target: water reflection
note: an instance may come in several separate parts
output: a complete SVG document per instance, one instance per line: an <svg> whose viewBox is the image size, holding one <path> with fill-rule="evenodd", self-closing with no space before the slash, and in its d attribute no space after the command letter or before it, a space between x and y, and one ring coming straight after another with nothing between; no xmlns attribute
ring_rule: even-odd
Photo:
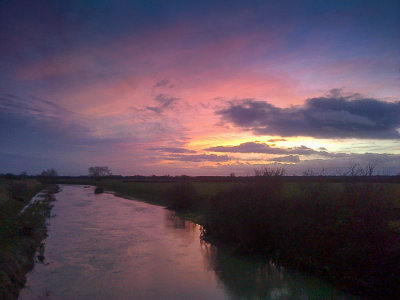
<svg viewBox="0 0 400 300"><path fill-rule="evenodd" d="M213 270L217 276L218 280L222 283L233 298L248 299L341 299L340 295L332 289L315 279L308 279L301 275L289 272L283 268L278 266L271 262L263 261L259 259L238 256L234 255L227 250L222 250L203 241L201 249L209 268Z"/></svg>
<svg viewBox="0 0 400 300"><path fill-rule="evenodd" d="M317 279L289 271L265 259L240 256L233 253L228 249L221 247L219 248L199 238L200 247L204 262L205 268L214 272L219 283L229 294L230 298L237 299L347 299L351 298L339 292ZM179 229L187 232L183 236L181 231L179 236L187 238L193 233L198 233L200 226L189 221L172 212L166 213L166 226L173 229L172 231Z"/></svg>
<svg viewBox="0 0 400 300"><path fill-rule="evenodd" d="M239 298L248 298L253 299L257 298L274 299L286 299L291 293L288 281L283 270L271 263L270 264L242 257L237 257L203 241L201 249L206 261L207 267L213 270L232 296Z"/></svg>
<svg viewBox="0 0 400 300"><path fill-rule="evenodd" d="M174 212L168 210L166 214L165 223L166 227L171 227L175 229L181 229L192 232L196 230L199 230L199 225L196 224L186 219L185 219Z"/></svg>
<svg viewBox="0 0 400 300"><path fill-rule="evenodd" d="M39 253L44 263L37 264L32 272L28 274L27 288L21 291L20 299L48 298L53 299L188 299L338 299L338 292L316 280L288 272L268 262L235 256L225 249L215 247L200 239L200 226L183 219L171 211L141 202L122 199L110 194L94 195L92 190L76 186L65 186L64 190L58 194L53 213L58 215L50 220L49 235L45 242L45 247Z"/></svg>

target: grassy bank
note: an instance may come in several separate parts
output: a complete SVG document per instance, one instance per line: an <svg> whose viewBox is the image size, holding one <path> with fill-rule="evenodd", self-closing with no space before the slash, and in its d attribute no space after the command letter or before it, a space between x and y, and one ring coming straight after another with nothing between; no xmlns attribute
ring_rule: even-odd
<svg viewBox="0 0 400 300"><path fill-rule="evenodd" d="M163 205L179 212L204 226L203 237L214 243L222 243L235 249L237 253L253 255L265 255L285 266L313 274L326 279L343 289L359 295L385 299L397 299L400 295L400 241L399 237L400 213L400 185L393 183L380 183L349 181L343 183L328 181L323 179L294 182L287 182L284 177L268 177L249 182L192 182L188 179L180 182L126 182L115 180L105 180L100 183L107 190L115 191L119 195L147 200L152 203Z"/></svg>
<svg viewBox="0 0 400 300"><path fill-rule="evenodd" d="M36 180L29 179L25 180L21 179L19 180L3 180L0 184L0 266L0 299L17 299L19 291L25 284L25 274L33 267L34 261L34 254L40 246L42 241L46 236L46 219L50 216L51 202L55 200L53 194L56 190L56 186L47 186L42 198L38 201L28 206L27 206L33 196L39 192L44 186Z"/></svg>

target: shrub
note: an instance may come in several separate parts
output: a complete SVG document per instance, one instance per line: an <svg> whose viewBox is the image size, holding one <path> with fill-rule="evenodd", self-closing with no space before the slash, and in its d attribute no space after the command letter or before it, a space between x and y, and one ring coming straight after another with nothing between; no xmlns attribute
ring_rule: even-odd
<svg viewBox="0 0 400 300"><path fill-rule="evenodd" d="M20 201L24 201L24 195L27 188L27 184L25 182L13 181L9 181L7 185L7 192L10 199L12 199Z"/></svg>
<svg viewBox="0 0 400 300"><path fill-rule="evenodd" d="M104 192L104 188L100 186L97 186L94 191L95 194L100 194Z"/></svg>
<svg viewBox="0 0 400 300"><path fill-rule="evenodd" d="M278 181L265 181L243 187L235 188L219 194L210 201L203 233L204 238L213 238L229 244L242 253L266 253L271 254L281 262L305 270L320 274L342 285L377 294L385 285L392 291L398 289L397 279L400 274L400 245L398 233L390 229L390 222L400 217L393 215L393 200L389 191L381 184L350 183L342 185L320 182L298 184L297 191L287 196Z"/></svg>
<svg viewBox="0 0 400 300"><path fill-rule="evenodd" d="M179 210L187 210L192 208L199 204L199 196L193 184L190 181L184 180L177 184L171 189L168 191L166 196L169 208Z"/></svg>

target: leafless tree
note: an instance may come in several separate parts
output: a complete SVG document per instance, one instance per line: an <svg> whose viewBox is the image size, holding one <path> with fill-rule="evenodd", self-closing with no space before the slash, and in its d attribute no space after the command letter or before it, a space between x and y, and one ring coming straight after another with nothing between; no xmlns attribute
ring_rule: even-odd
<svg viewBox="0 0 400 300"><path fill-rule="evenodd" d="M365 176L373 176L374 174L374 173L376 166L374 164L370 163L366 165L364 169L365 169Z"/></svg>
<svg viewBox="0 0 400 300"><path fill-rule="evenodd" d="M58 174L55 169L51 168L52 169L44 170L42 171L40 175L40 176L47 177L57 177L58 175Z"/></svg>
<svg viewBox="0 0 400 300"><path fill-rule="evenodd" d="M349 166L345 171L338 171L338 174L342 176L373 176L376 168L375 164L369 163L364 166L364 167L359 163L355 163L350 165Z"/></svg>
<svg viewBox="0 0 400 300"><path fill-rule="evenodd" d="M111 170L109 167L105 166L96 166L92 167L89 167L88 172L89 172L89 176L94 178L96 179L100 179L101 177L108 176L112 175Z"/></svg>
<svg viewBox="0 0 400 300"><path fill-rule="evenodd" d="M286 170L282 167L276 166L278 167L269 167L267 166L260 169L255 169L254 172L255 176L259 177L261 176L266 177L279 176L283 176L286 172Z"/></svg>

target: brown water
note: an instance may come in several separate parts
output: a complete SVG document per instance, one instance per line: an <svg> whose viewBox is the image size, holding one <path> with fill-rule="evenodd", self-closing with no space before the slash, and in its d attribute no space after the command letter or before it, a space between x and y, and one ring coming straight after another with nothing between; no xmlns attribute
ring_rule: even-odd
<svg viewBox="0 0 400 300"><path fill-rule="evenodd" d="M107 193L95 195L92 188L64 185L61 192L56 195L57 200L52 212L55 216L50 220L49 235L45 242L45 259L43 263L37 262L33 271L28 274L26 287L21 291L20 299L94 299L98 300L105 299L351 299L330 286L314 278L287 271L270 263L248 258L239 257L200 240L200 227L192 222L183 220L171 212L160 207L137 201L123 199Z"/></svg>

